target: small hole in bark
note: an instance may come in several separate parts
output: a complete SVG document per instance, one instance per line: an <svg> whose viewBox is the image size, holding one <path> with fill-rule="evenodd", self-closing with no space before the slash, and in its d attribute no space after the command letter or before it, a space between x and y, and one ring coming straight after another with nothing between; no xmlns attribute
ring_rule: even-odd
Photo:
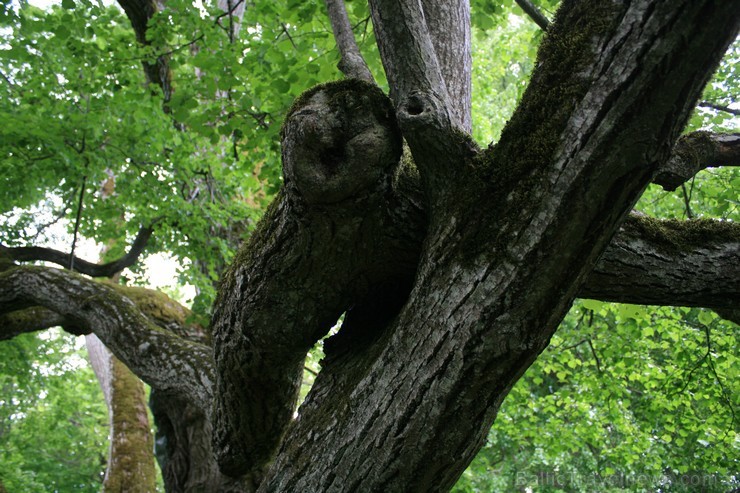
<svg viewBox="0 0 740 493"><path fill-rule="evenodd" d="M330 172L336 172L342 162L345 158L345 150L343 145L336 146L333 146L323 150L319 156L319 160L326 170Z"/></svg>
<svg viewBox="0 0 740 493"><path fill-rule="evenodd" d="M408 114L414 116L419 115L423 113L424 109L423 105L418 101L410 101L407 106L407 110Z"/></svg>

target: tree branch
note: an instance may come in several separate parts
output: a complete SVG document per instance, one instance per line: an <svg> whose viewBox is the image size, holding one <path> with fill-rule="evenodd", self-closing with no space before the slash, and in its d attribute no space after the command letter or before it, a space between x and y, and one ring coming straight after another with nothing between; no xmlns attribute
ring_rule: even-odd
<svg viewBox="0 0 740 493"><path fill-rule="evenodd" d="M76 335L83 335L84 332L74 328L68 319L54 312L44 308L38 307L31 307L7 313L0 314L0 341L10 339L20 334L48 329L57 326L63 326L67 331Z"/></svg>
<svg viewBox="0 0 740 493"><path fill-rule="evenodd" d="M360 79L370 83L376 83L357 45L343 0L325 0L327 11L331 24L337 46L341 56L338 66L339 70L347 77Z"/></svg>
<svg viewBox="0 0 740 493"><path fill-rule="evenodd" d="M636 0L630 2L564 1L542 45L530 85L498 145L467 160L462 152L447 152L435 161L451 180L433 190L435 196L411 297L373 345L360 347L346 363L323 369L263 484L264 490L314 491L371 488L393 491L412 485L420 491L450 489L468 463L480 449L504 397L549 342L575 296L678 135L706 81L737 32L738 18L732 4L710 0ZM411 97L397 105L399 121L422 174L429 172L429 162L418 162L417 155L429 141L423 113L440 122L444 112L428 89L417 106ZM377 37L391 36L396 47L421 46L423 18L408 18L418 14L419 2L380 0L371 3L376 26L393 14L398 27ZM428 76L423 54L408 74ZM406 134L418 133L416 143Z"/></svg>
<svg viewBox="0 0 740 493"><path fill-rule="evenodd" d="M459 123L462 129L469 133L472 131L472 85L472 65L470 4L469 0L421 0L425 20L450 100L452 114Z"/></svg>
<svg viewBox="0 0 740 493"><path fill-rule="evenodd" d="M734 222L706 220L682 221L662 221L642 216L632 215L622 226L579 291L579 297L624 303L707 307L726 313L740 305L740 225Z"/></svg>
<svg viewBox="0 0 740 493"><path fill-rule="evenodd" d="M726 112L735 115L740 115L740 110L734 109L728 106L715 103L708 101L703 101L698 104L699 108L700 107L713 109L719 111Z"/></svg>
<svg viewBox="0 0 740 493"><path fill-rule="evenodd" d="M285 186L223 279L213 314L214 349L217 373L214 409L214 447L221 470L235 478L267 463L272 457L293 414L306 354L316 341L325 335L342 313L368 294L369 286L412 273L419 251L406 252L387 245L410 229L406 224L400 233L384 215L391 209L385 202L390 196L394 173L401 151L401 139L394 119L392 105L379 88L354 78L321 86L300 96L286 117L282 138ZM402 262L406 268L395 269Z"/></svg>
<svg viewBox="0 0 740 493"><path fill-rule="evenodd" d="M149 320L130 299L120 294L114 288L67 271L52 268L33 266L19 266L0 272L0 314L6 315L31 306L41 306L54 312L84 332L94 332L116 356L141 378L153 387L165 393L172 393L189 400L205 411L209 410L214 378L211 348L201 344L193 343L162 329Z"/></svg>
<svg viewBox="0 0 740 493"><path fill-rule="evenodd" d="M516 0L516 2L519 6L542 30L547 31L549 24L549 20L540 11L530 0Z"/></svg>
<svg viewBox="0 0 740 493"><path fill-rule="evenodd" d="M653 181L668 191L673 191L700 171L708 167L725 166L740 166L740 133L726 134L717 134L701 131L697 131L681 137L674 146L673 153L668 161L659 171Z"/></svg>
<svg viewBox="0 0 740 493"><path fill-rule="evenodd" d="M126 268L134 264L144 249L153 232L153 227L141 227L127 254L117 260L103 264L96 264L51 248L41 247L6 247L0 244L0 250L13 260L21 262L28 261L47 261L65 267L73 265L75 271L93 277L111 277Z"/></svg>

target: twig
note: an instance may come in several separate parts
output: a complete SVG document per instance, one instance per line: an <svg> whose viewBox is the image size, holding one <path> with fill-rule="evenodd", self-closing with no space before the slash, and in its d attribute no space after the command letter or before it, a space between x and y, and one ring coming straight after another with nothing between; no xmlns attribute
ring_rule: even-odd
<svg viewBox="0 0 740 493"><path fill-rule="evenodd" d="M600 365L600 360L590 339L587 339L587 342L591 350L593 356L595 360L597 368L597 372L602 373L601 364Z"/></svg>
<svg viewBox="0 0 740 493"><path fill-rule="evenodd" d="M282 28L284 33L287 37L293 47L297 52L298 50L297 46L295 43L285 24L281 23Z"/></svg>
<svg viewBox="0 0 740 493"><path fill-rule="evenodd" d="M87 175L83 176L79 197L77 210L75 223L69 259L69 270L74 270L75 252L76 244L81 217L82 210L83 204L84 194L86 186Z"/></svg>
<svg viewBox="0 0 740 493"><path fill-rule="evenodd" d="M693 215L690 204L691 196L691 195L687 190L685 186L685 184L681 184L683 198L684 200L685 208L688 219L693 219ZM693 191L693 187L692 185L692 189Z"/></svg>
<svg viewBox="0 0 740 493"><path fill-rule="evenodd" d="M735 115L740 115L740 110L733 109L728 106L718 104L707 101L703 101L698 104L699 107L708 108L729 113Z"/></svg>

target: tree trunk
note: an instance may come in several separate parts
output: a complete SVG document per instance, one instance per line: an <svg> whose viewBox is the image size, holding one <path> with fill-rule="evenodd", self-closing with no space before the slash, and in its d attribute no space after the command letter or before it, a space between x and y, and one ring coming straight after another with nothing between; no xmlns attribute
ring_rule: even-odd
<svg viewBox="0 0 740 493"><path fill-rule="evenodd" d="M155 490L156 474L152 453L153 443L146 406L146 399L143 384L129 369L107 350L94 334L86 336L86 343L91 363L104 394L109 413L109 458L103 485L103 492L116 492L147 493Z"/></svg>

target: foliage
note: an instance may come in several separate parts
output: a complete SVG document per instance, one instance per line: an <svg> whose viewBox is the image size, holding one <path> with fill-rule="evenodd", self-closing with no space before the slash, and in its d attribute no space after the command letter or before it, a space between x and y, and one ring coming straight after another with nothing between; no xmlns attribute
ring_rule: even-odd
<svg viewBox="0 0 740 493"><path fill-rule="evenodd" d="M8 491L16 491L44 493L50 491L100 491L107 452L107 410L96 379L73 337L56 330L39 335L26 334L0 344L0 480Z"/></svg>
<svg viewBox="0 0 740 493"><path fill-rule="evenodd" d="M698 309L618 305L586 300L576 305L546 350L509 395L483 449L454 491L511 491L528 487L541 492L572 491L696 491L700 484L707 491L726 491L738 486L738 424L734 408L738 391L738 326L718 318L714 313Z"/></svg>

